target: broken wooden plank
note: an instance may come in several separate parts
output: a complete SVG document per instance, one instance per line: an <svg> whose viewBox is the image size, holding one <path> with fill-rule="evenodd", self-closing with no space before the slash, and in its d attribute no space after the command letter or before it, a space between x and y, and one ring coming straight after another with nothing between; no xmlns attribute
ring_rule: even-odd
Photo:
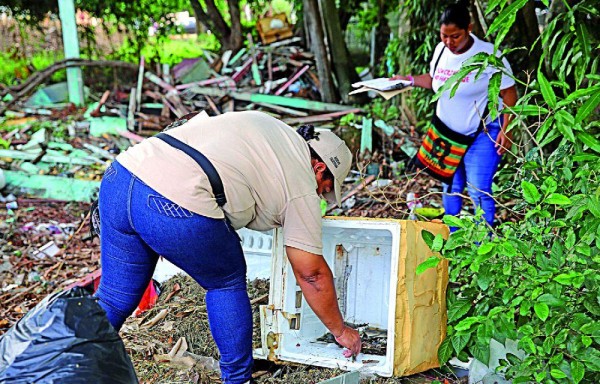
<svg viewBox="0 0 600 384"><path fill-rule="evenodd" d="M224 113L231 112L235 111L235 102L233 99L229 99L228 101L224 103L223 108L222 108Z"/></svg>
<svg viewBox="0 0 600 384"><path fill-rule="evenodd" d="M302 118L303 117L297 118L288 118L283 120L288 124L302 124L313 123L317 122L330 121L345 115L352 113L358 113L362 112L361 109L356 108L343 111L325 114L309 116Z"/></svg>
<svg viewBox="0 0 600 384"><path fill-rule="evenodd" d="M246 48L242 48L230 59L229 64L230 65L234 65L246 52Z"/></svg>
<svg viewBox="0 0 600 384"><path fill-rule="evenodd" d="M269 46L269 48L276 48L281 46L288 45L293 43L300 42L302 39L299 37L294 37L292 38L272 43Z"/></svg>
<svg viewBox="0 0 600 384"><path fill-rule="evenodd" d="M268 80L270 83L273 79L273 73L272 58L272 54L270 51L268 52L267 63Z"/></svg>
<svg viewBox="0 0 600 384"><path fill-rule="evenodd" d="M100 185L100 181L92 181L63 177L44 175L30 175L22 172L10 171L4 171L6 179L8 185L19 188L23 191L34 196L49 199L54 199L64 201L72 201L91 202L96 195Z"/></svg>
<svg viewBox="0 0 600 384"><path fill-rule="evenodd" d="M90 114L90 116L95 117L101 116L100 115L100 111L102 107L106 102L111 93L110 90L108 90L104 92L97 106Z"/></svg>
<svg viewBox="0 0 600 384"><path fill-rule="evenodd" d="M303 74L311 67L308 65L306 65L296 72L296 74L291 77L287 83L286 83L279 89L275 92L275 95L279 96L280 95L292 84Z"/></svg>
<svg viewBox="0 0 600 384"><path fill-rule="evenodd" d="M221 71L228 66L229 62L233 52L232 50L226 50L221 57L222 66Z"/></svg>
<svg viewBox="0 0 600 384"><path fill-rule="evenodd" d="M139 111L139 109L141 105L142 85L143 85L144 71L145 60L144 56L140 56L140 61L138 73L138 78L136 90L135 96L136 94L136 107L137 107L136 111Z"/></svg>
<svg viewBox="0 0 600 384"><path fill-rule="evenodd" d="M163 96L162 99L164 105L167 106L170 111L177 116L178 115L180 114L172 103L168 100L166 96Z"/></svg>
<svg viewBox="0 0 600 384"><path fill-rule="evenodd" d="M170 84L166 82L159 77L153 73L148 71L149 72L146 72L144 76L150 81L158 85L162 88L169 92L177 92L176 88Z"/></svg>
<svg viewBox="0 0 600 384"><path fill-rule="evenodd" d="M321 85L320 81L317 75L312 71L308 71L308 75L311 79L312 80L314 85L319 89L320 89Z"/></svg>
<svg viewBox="0 0 600 384"><path fill-rule="evenodd" d="M174 81L173 80L170 73L170 65L168 64L163 63L162 66L162 77L165 82L169 84L170 84Z"/></svg>
<svg viewBox="0 0 600 384"><path fill-rule="evenodd" d="M272 104L264 103L255 103L257 104L264 107L280 112L295 116L304 117L308 116L308 113L276 105Z"/></svg>
<svg viewBox="0 0 600 384"><path fill-rule="evenodd" d="M186 84L175 85L175 89L180 90L182 90L190 88L194 86L199 86L214 85L222 83L231 80L231 78L226 76L222 76L224 77L219 77L205 80Z"/></svg>
<svg viewBox="0 0 600 384"><path fill-rule="evenodd" d="M210 107L216 115L218 115L222 114L215 103L210 96L204 95L204 96L208 103Z"/></svg>
<svg viewBox="0 0 600 384"><path fill-rule="evenodd" d="M189 91L199 94L217 97L228 95L236 100L257 103L265 103L300 109L306 109L316 111L331 112L355 110L357 109L352 106L347 106L338 104L315 101L305 99L253 93L235 92L231 92L227 90L208 87L192 87Z"/></svg>
<svg viewBox="0 0 600 384"><path fill-rule="evenodd" d="M256 55L257 57L256 52L253 41L252 36L249 32L247 36L248 43L251 54L251 56L253 60L253 62L251 66L252 74L255 84L258 86L262 85L262 79L259 70Z"/></svg>
<svg viewBox="0 0 600 384"><path fill-rule="evenodd" d="M96 146L86 143L82 143L83 147L91 151L91 152L101 156L103 158L109 160L114 160L116 156L108 151Z"/></svg>
<svg viewBox="0 0 600 384"><path fill-rule="evenodd" d="M119 132L118 132L120 136L124 137L134 142L134 143L138 143L144 140L145 138L134 133L129 131L121 131Z"/></svg>
<svg viewBox="0 0 600 384"><path fill-rule="evenodd" d="M279 85L284 83L287 82L288 79L285 77L279 79L271 81L266 81L264 85L264 94L269 94L271 90L278 86Z"/></svg>
<svg viewBox="0 0 600 384"><path fill-rule="evenodd" d="M136 88L131 88L130 95L128 110L127 119L127 129L130 131L134 131L135 127L135 122L136 100Z"/></svg>
<svg viewBox="0 0 600 384"><path fill-rule="evenodd" d="M262 58L263 52L258 52L256 56L257 57L253 56L246 61L240 68L232 77L233 81L237 83L238 82L250 71L252 67L256 60L258 60Z"/></svg>
<svg viewBox="0 0 600 384"><path fill-rule="evenodd" d="M373 121L371 118L363 117L362 124L361 139L360 152L363 153L367 151L372 154L372 133Z"/></svg>
<svg viewBox="0 0 600 384"><path fill-rule="evenodd" d="M44 154L38 161L49 163L57 163L79 165L90 165L98 163L102 163L102 161L94 157L89 156L87 157L74 157L59 155L52 155ZM30 161L35 160L40 155L41 151L33 152L26 152L15 150L0 150L0 158L4 157L14 159Z"/></svg>

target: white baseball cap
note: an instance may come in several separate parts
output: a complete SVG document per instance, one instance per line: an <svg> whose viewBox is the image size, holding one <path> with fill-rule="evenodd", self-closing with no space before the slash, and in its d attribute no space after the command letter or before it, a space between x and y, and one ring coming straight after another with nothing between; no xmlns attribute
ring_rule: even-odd
<svg viewBox="0 0 600 384"><path fill-rule="evenodd" d="M350 171L352 162L352 153L343 140L333 133L329 131L316 132L316 138L306 141L310 146L319 156L327 166L334 177L334 191L323 194L328 200L336 202L338 206L341 206L341 186Z"/></svg>

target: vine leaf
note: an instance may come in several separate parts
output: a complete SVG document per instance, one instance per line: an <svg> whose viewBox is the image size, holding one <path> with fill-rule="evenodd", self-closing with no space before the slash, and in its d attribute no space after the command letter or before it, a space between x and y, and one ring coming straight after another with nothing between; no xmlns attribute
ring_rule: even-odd
<svg viewBox="0 0 600 384"><path fill-rule="evenodd" d="M452 323L460 319L470 310L472 306L471 301L462 299L464 300L459 300L451 306L448 310L448 322Z"/></svg>
<svg viewBox="0 0 600 384"><path fill-rule="evenodd" d="M523 189L523 194L525 201L531 204L535 204L539 201L541 197L539 192L536 186L533 184L527 181L523 180L521 183L522 191Z"/></svg>
<svg viewBox="0 0 600 384"><path fill-rule="evenodd" d="M549 81L545 77L541 71L538 71L538 81L540 85L540 89L543 97L546 102L551 108L555 108L557 103L555 94Z"/></svg>
<svg viewBox="0 0 600 384"><path fill-rule="evenodd" d="M547 304L543 303L536 303L534 306L534 310L537 316L543 321L544 321L548 318L549 314L549 308Z"/></svg>
<svg viewBox="0 0 600 384"><path fill-rule="evenodd" d="M590 115L597 107L600 103L600 93L595 93L580 107L576 115L575 120L576 123L580 123Z"/></svg>
<svg viewBox="0 0 600 384"><path fill-rule="evenodd" d="M558 193L552 193L543 201L548 204L561 205L571 205L572 203L570 199L566 196Z"/></svg>
<svg viewBox="0 0 600 384"><path fill-rule="evenodd" d="M581 362L577 361L572 361L570 365L571 367L571 374L575 383L579 383L583 378L585 374L585 368L583 364Z"/></svg>
<svg viewBox="0 0 600 384"><path fill-rule="evenodd" d="M442 365L448 361L452 356L453 352L453 348L450 341L450 338L446 338L440 345L438 349L438 358L440 365Z"/></svg>
<svg viewBox="0 0 600 384"><path fill-rule="evenodd" d="M433 268L437 266L441 260L439 257L433 256L432 256L417 266L416 271L416 275L420 275L430 268Z"/></svg>

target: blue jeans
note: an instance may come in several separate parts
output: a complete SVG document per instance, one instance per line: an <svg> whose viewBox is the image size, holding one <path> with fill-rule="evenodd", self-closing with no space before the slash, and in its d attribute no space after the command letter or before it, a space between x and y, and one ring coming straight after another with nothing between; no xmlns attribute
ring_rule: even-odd
<svg viewBox="0 0 600 384"><path fill-rule="evenodd" d="M252 365L252 312L246 289L246 264L238 235L226 220L205 217L189 211L167 199L145 184L116 161L105 172L100 188L99 205L101 220L101 253L102 273L100 285L96 294L112 325L119 330L125 320L136 308L153 274L159 255L181 268L206 290L206 303L210 329L221 355L220 364L224 383L243 383L251 379Z"/></svg>
<svg viewBox="0 0 600 384"><path fill-rule="evenodd" d="M500 126L502 120L496 120L487 125L489 135L482 131L476 138L474 142L469 148L464 157L455 174L450 190L448 184L443 184L443 204L445 209L445 213L449 215L458 215L462 208L463 201L462 197L454 194L462 194L466 186L470 197L476 206L481 207L484 212L484 219L493 226L496 208L494 199L491 197L493 177L496 172L502 156L497 154L497 148L495 148L495 142L501 129ZM451 227L451 232L457 228Z"/></svg>

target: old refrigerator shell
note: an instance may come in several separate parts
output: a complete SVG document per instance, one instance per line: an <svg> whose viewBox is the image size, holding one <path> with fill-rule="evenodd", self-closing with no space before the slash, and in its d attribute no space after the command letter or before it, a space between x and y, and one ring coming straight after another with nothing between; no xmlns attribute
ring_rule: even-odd
<svg viewBox="0 0 600 384"><path fill-rule="evenodd" d="M448 279L446 261L440 262L437 267L417 276L415 268L433 254L420 237L423 229L448 237L448 228L441 224L388 219L346 218L326 218L323 222L323 255L333 272L339 305L346 322L354 324L368 324L368 328L382 330L387 337L385 356L361 354L355 359L343 357L341 348L335 344L316 340L328 332L307 304L297 284L284 250L282 232L276 230L273 240L269 304L261 306L261 347L254 350L255 358L293 362L347 370L358 370L386 377L409 375L438 366L437 349L446 334L446 313L445 296Z"/></svg>

